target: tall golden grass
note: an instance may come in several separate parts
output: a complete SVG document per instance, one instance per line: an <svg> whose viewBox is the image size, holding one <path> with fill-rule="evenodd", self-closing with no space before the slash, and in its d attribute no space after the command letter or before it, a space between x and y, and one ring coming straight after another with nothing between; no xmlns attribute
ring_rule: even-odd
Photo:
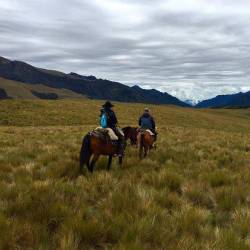
<svg viewBox="0 0 250 250"><path fill-rule="evenodd" d="M147 159L139 161L137 149L128 146L124 163L121 169L115 162L111 171L106 171L106 159L102 158L98 163L93 176L85 170L83 175L79 177L78 160L82 137L88 131L97 126L100 101L24 101L9 100L0 102L0 138L1 142L0 153L0 249L218 249L250 249L250 176L249 172L250 162L250 110L200 110L163 106L150 106L157 122L159 133L158 148L150 153ZM117 113L121 126L135 125L144 105L115 103Z"/></svg>

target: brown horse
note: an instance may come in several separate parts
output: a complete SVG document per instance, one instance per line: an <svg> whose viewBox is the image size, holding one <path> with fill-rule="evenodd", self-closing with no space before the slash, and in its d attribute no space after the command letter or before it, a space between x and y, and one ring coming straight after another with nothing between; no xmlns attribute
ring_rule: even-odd
<svg viewBox="0 0 250 250"><path fill-rule="evenodd" d="M80 153L80 172L82 172L83 166L86 164L89 171L92 173L94 169L95 164L101 155L104 155L109 156L108 161L107 169L110 170L113 156L117 154L118 152L118 141L108 141L92 136L89 132L83 139L82 145ZM122 157L119 157L119 163L121 166L123 158Z"/></svg>
<svg viewBox="0 0 250 250"><path fill-rule="evenodd" d="M129 126L125 127L122 129L124 134L125 140L129 140L128 139L130 140L130 144L133 145L137 145L137 141L138 127L134 127Z"/></svg>
<svg viewBox="0 0 250 250"><path fill-rule="evenodd" d="M139 149L139 155L140 159L145 158L149 152L153 147L153 145L155 141L155 136L151 134L148 130L140 130L138 133L137 137Z"/></svg>

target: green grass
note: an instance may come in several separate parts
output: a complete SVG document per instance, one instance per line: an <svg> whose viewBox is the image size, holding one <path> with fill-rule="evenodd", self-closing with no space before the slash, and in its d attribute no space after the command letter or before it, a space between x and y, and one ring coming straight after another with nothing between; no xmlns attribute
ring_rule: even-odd
<svg viewBox="0 0 250 250"><path fill-rule="evenodd" d="M45 101L10 100L1 102L0 109L0 235L0 249L139 249L250 249L250 177L249 173L250 161L250 110L200 110L180 108L168 106L150 106L156 119L159 132L159 138L157 150L151 152L147 159L139 161L137 148L128 147L122 169L115 160L111 171L106 171L106 159L102 158L97 164L94 174L89 174L85 168L83 175L79 177L78 160L82 137L88 131L97 126L100 102L83 100ZM115 103L121 126L135 125L144 104L127 104Z"/></svg>

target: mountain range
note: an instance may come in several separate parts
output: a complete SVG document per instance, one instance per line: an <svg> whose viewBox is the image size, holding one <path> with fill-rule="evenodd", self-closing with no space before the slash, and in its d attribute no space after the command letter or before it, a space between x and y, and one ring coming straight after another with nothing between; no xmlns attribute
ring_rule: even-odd
<svg viewBox="0 0 250 250"><path fill-rule="evenodd" d="M57 71L38 68L21 61L12 61L0 56L0 76L2 80L0 78L0 83L3 82L3 79L11 81L12 86L25 87L25 85L29 87L27 91L32 95L38 98L45 99L56 99L61 98L62 95L57 93L59 89L64 92L66 91L86 98L97 99L101 99L125 102L135 102L157 104L168 104L188 107L189 105L172 96L167 93L163 93L154 89L149 90L143 89L138 86L130 87L120 83L107 80L99 79L93 76L84 76L74 73L65 74L65 73ZM9 84L5 81L5 84L0 84L0 88L1 90L0 95L6 98L12 98L12 96L8 95L8 89L6 86ZM39 92L37 89L37 85L46 87L47 89ZM15 96L17 96L16 92Z"/></svg>
<svg viewBox="0 0 250 250"><path fill-rule="evenodd" d="M199 102L196 106L198 108L222 108L226 107L231 108L241 108L250 107L250 91L244 93L241 92L239 93L228 95L219 95L213 98Z"/></svg>
<svg viewBox="0 0 250 250"><path fill-rule="evenodd" d="M195 105L195 103L191 100L182 101L166 92L164 93L154 89L143 89L136 85L132 87L116 82L103 79L99 79L94 76L85 76L72 72L68 74L53 70L42 69L31 65L21 61L12 61L3 57L0 57L0 99L13 99L17 98L40 99L83 98L110 100L114 101L127 102L147 103L154 104L167 104L185 107L210 108L235 107L250 107L250 91L245 93L240 93L229 95L220 95L210 99L202 101Z"/></svg>

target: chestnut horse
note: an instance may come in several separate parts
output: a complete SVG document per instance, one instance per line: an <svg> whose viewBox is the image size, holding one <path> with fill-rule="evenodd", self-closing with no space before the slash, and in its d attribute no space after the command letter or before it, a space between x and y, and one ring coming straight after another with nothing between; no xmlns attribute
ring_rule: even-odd
<svg viewBox="0 0 250 250"><path fill-rule="evenodd" d="M80 172L82 172L83 166L86 164L89 171L92 173L94 169L96 163L100 156L101 155L105 155L109 157L108 162L107 169L110 170L113 156L117 154L118 152L118 141L106 141L100 138L93 136L89 133L83 138L83 140L82 145L80 153ZM119 157L119 163L121 166L123 158L123 157Z"/></svg>
<svg viewBox="0 0 250 250"><path fill-rule="evenodd" d="M125 140L129 140L128 139L130 140L130 144L133 145L137 145L137 141L138 127L134 127L129 126L125 127L122 129L124 134Z"/></svg>
<svg viewBox="0 0 250 250"><path fill-rule="evenodd" d="M150 131L146 130L140 130L138 133L137 137L139 149L139 155L140 159L145 158L149 152L149 150L153 148L153 145L155 141L155 136L150 133Z"/></svg>

